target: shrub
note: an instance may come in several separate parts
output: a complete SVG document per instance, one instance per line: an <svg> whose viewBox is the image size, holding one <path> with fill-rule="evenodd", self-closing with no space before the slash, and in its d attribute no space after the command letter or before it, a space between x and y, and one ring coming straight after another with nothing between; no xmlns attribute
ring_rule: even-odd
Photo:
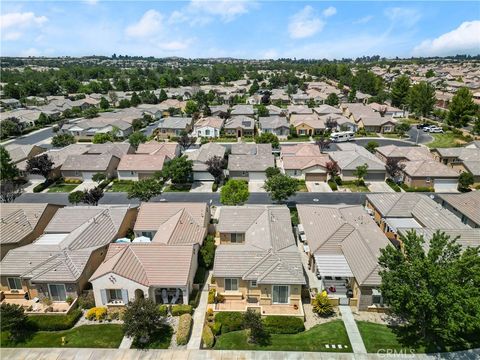
<svg viewBox="0 0 480 360"><path fill-rule="evenodd" d="M210 326L212 331L215 336L220 334L221 332L222 324L218 322L214 322L210 324Z"/></svg>
<svg viewBox="0 0 480 360"><path fill-rule="evenodd" d="M176 341L177 345L186 345L188 342L190 336L192 324L192 316L188 313L184 313L186 314L181 315L179 319L178 329L177 332L176 337Z"/></svg>
<svg viewBox="0 0 480 360"><path fill-rule="evenodd" d="M401 189L399 185L395 183L392 179L387 179L386 182L395 192L401 192Z"/></svg>
<svg viewBox="0 0 480 360"><path fill-rule="evenodd" d="M205 278L206 270L203 266L199 266L197 269L197 271L194 278L194 283L197 284L202 284L205 282Z"/></svg>
<svg viewBox="0 0 480 360"><path fill-rule="evenodd" d="M164 317L168 315L168 310L169 306L166 304L163 304L161 305L158 306L159 313L160 311L161 316L165 316Z"/></svg>
<svg viewBox="0 0 480 360"><path fill-rule="evenodd" d="M74 300L71 296L67 296L65 301L70 305L72 304Z"/></svg>
<svg viewBox="0 0 480 360"><path fill-rule="evenodd" d="M290 316L267 316L264 320L265 330L273 334L295 334L304 331L305 329L303 320L301 318Z"/></svg>
<svg viewBox="0 0 480 360"><path fill-rule="evenodd" d="M217 294L215 298L215 301L218 303L223 303L225 300L225 296L221 294Z"/></svg>
<svg viewBox="0 0 480 360"><path fill-rule="evenodd" d="M33 192L36 193L42 192L44 190L50 185L50 183L44 182L45 183L41 183L37 185L33 188Z"/></svg>
<svg viewBox="0 0 480 360"><path fill-rule="evenodd" d="M216 290L214 289L210 289L208 295L208 304L214 304L215 300Z"/></svg>
<svg viewBox="0 0 480 360"><path fill-rule="evenodd" d="M95 320L100 321L105 319L107 315L107 308L103 307L93 307L86 312L85 318L89 320Z"/></svg>
<svg viewBox="0 0 480 360"><path fill-rule="evenodd" d="M77 303L80 308L83 309L90 309L94 307L95 306L95 302L93 293L91 292L87 292L89 293L85 293L78 297Z"/></svg>
<svg viewBox="0 0 480 360"><path fill-rule="evenodd" d="M72 328L78 320L82 315L81 310L75 309L67 315L33 315L28 317L29 323L36 329L42 331L57 331L66 330Z"/></svg>
<svg viewBox="0 0 480 360"><path fill-rule="evenodd" d="M215 254L215 249L216 249L214 237L212 235L208 235L200 249L200 255L199 262L201 266L207 269L211 269L213 265ZM201 282L202 284L204 281L204 274Z"/></svg>
<svg viewBox="0 0 480 360"><path fill-rule="evenodd" d="M212 186L212 192L217 192L218 188L218 184L216 183L215 182Z"/></svg>
<svg viewBox="0 0 480 360"><path fill-rule="evenodd" d="M221 323L221 333L223 334L234 331L241 330L243 327L243 314L239 312L220 312L215 315L215 322Z"/></svg>
<svg viewBox="0 0 480 360"><path fill-rule="evenodd" d="M214 335L211 328L209 326L205 325L203 329L202 335L202 339L204 348L208 348L209 349L213 347L215 339Z"/></svg>
<svg viewBox="0 0 480 360"><path fill-rule="evenodd" d="M201 292L198 290L197 289L193 289L190 295L189 305L193 308L195 308L198 306L200 298Z"/></svg>
<svg viewBox="0 0 480 360"><path fill-rule="evenodd" d="M327 292L323 291L323 292L316 295L312 302L313 312L314 312L321 316L328 316L332 315L334 311L333 307L328 298Z"/></svg>
<svg viewBox="0 0 480 360"><path fill-rule="evenodd" d="M338 189L337 183L330 179L329 181L328 179L328 184L332 190L333 191L337 191Z"/></svg>
<svg viewBox="0 0 480 360"><path fill-rule="evenodd" d="M340 176L335 176L334 180L337 185L342 185L342 180Z"/></svg>
<svg viewBox="0 0 480 360"><path fill-rule="evenodd" d="M171 308L172 317L173 316L180 316L184 314L192 314L193 310L192 306L188 305L173 305Z"/></svg>
<svg viewBox="0 0 480 360"><path fill-rule="evenodd" d="M113 312L109 312L108 316L109 320L116 320L120 319L120 312L118 311L111 311Z"/></svg>

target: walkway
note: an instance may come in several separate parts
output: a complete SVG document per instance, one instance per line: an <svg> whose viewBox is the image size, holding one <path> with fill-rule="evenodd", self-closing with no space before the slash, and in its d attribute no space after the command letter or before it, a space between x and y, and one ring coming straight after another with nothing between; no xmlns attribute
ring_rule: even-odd
<svg viewBox="0 0 480 360"><path fill-rule="evenodd" d="M130 349L131 346L133 341L133 338L125 336L124 336L121 343L119 347L119 349Z"/></svg>
<svg viewBox="0 0 480 360"><path fill-rule="evenodd" d="M198 307L195 310L193 317L193 327L191 336L189 341L187 345L187 349L200 349L202 334L205 321L205 317L207 308L208 300L208 284L211 280L212 272L209 270L206 282L203 287L202 290Z"/></svg>
<svg viewBox="0 0 480 360"><path fill-rule="evenodd" d="M352 314L350 307L345 305L340 305L339 307L342 317L342 319L345 325L349 339L351 343L354 354L366 354L367 352L364 343Z"/></svg>

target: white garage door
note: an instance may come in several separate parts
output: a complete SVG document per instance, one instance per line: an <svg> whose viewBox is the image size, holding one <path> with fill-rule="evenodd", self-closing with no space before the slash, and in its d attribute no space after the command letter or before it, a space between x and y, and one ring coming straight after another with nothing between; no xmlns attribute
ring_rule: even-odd
<svg viewBox="0 0 480 360"><path fill-rule="evenodd" d="M434 186L435 192L446 192L457 191L457 188L458 184L457 180L451 179L435 179L434 182Z"/></svg>
<svg viewBox="0 0 480 360"><path fill-rule="evenodd" d="M94 174L95 176L95 172L82 172L82 176L84 181L93 181L92 178Z"/></svg>
<svg viewBox="0 0 480 360"><path fill-rule="evenodd" d="M249 181L264 181L266 180L266 176L264 172L249 172Z"/></svg>
<svg viewBox="0 0 480 360"><path fill-rule="evenodd" d="M194 172L194 174L193 176L195 181L213 181L214 179L214 177L208 172Z"/></svg>

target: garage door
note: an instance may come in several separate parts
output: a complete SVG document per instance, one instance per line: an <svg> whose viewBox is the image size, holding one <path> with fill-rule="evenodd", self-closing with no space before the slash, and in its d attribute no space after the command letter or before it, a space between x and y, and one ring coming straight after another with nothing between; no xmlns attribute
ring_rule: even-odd
<svg viewBox="0 0 480 360"><path fill-rule="evenodd" d="M266 180L266 176L264 172L249 172L249 181L264 181Z"/></svg>
<svg viewBox="0 0 480 360"><path fill-rule="evenodd" d="M82 172L82 176L84 181L92 181L92 177L97 173L94 172Z"/></svg>
<svg viewBox="0 0 480 360"><path fill-rule="evenodd" d="M367 171L367 175L365 177L365 181L385 181L385 173L383 172L378 173L370 172Z"/></svg>
<svg viewBox="0 0 480 360"><path fill-rule="evenodd" d="M435 192L444 192L457 191L457 188L458 184L457 180L451 179L434 179L434 188Z"/></svg>
<svg viewBox="0 0 480 360"><path fill-rule="evenodd" d="M193 176L195 181L213 181L214 179L214 177L208 172L194 172Z"/></svg>
<svg viewBox="0 0 480 360"><path fill-rule="evenodd" d="M305 181L326 181L326 174L322 173L309 173L305 174Z"/></svg>

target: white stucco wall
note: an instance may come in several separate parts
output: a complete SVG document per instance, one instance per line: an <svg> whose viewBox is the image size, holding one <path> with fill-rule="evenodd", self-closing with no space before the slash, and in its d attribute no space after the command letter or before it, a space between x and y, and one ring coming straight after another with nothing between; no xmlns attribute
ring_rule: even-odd
<svg viewBox="0 0 480 360"><path fill-rule="evenodd" d="M134 171L132 175L132 172L130 171L117 171L119 180L129 180L138 181L138 173Z"/></svg>
<svg viewBox="0 0 480 360"><path fill-rule="evenodd" d="M220 130L212 127L197 127L199 128L194 128L194 133L196 137L218 137ZM206 135L206 130L208 130L210 131L209 135Z"/></svg>
<svg viewBox="0 0 480 360"><path fill-rule="evenodd" d="M145 286L115 274L110 273L91 281L92 284L95 301L96 306L107 306L102 302L101 291L103 289L126 289L128 293L128 299L133 301L135 298L135 290L139 289L144 292L145 297L149 297L149 288ZM113 281L110 279L114 279Z"/></svg>

